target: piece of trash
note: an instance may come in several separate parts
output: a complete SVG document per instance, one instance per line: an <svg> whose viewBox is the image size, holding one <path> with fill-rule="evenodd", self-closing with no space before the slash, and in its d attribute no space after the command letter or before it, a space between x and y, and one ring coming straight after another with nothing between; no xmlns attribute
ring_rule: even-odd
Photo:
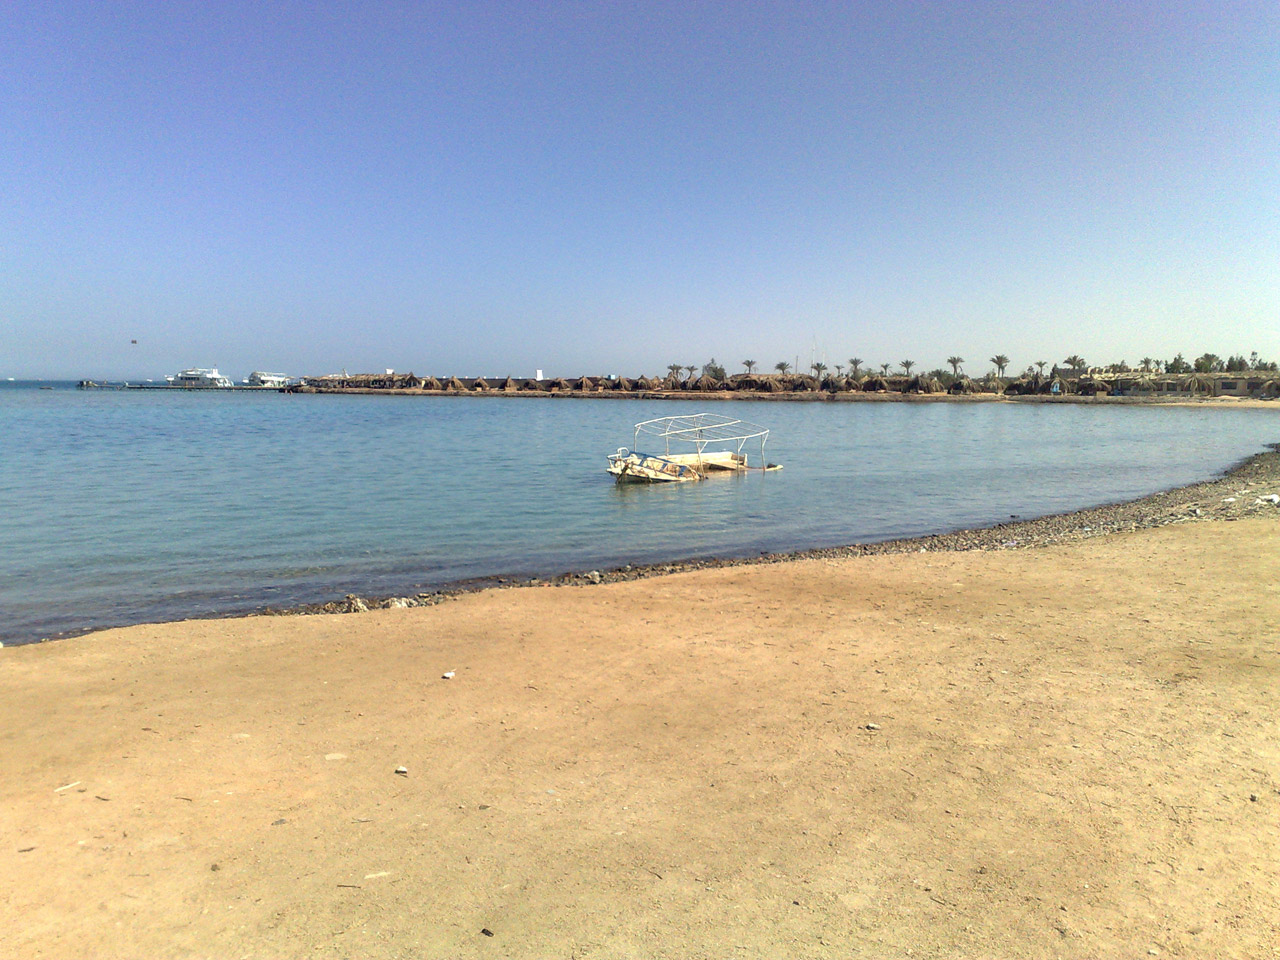
<svg viewBox="0 0 1280 960"><path fill-rule="evenodd" d="M33 846L29 847L23 848L18 849L17 853L25 853L34 851L36 848Z"/></svg>
<svg viewBox="0 0 1280 960"><path fill-rule="evenodd" d="M388 876L390 875L390 871L381 871L365 875L365 880L378 878Z"/></svg>
<svg viewBox="0 0 1280 960"><path fill-rule="evenodd" d="M880 730L881 728L879 724L873 723L868 723L864 726L866 730L873 731Z"/></svg>
<svg viewBox="0 0 1280 960"><path fill-rule="evenodd" d="M342 753L329 753L331 754L326 754L324 759L327 761L337 761L346 759L346 755Z"/></svg>
<svg viewBox="0 0 1280 960"><path fill-rule="evenodd" d="M406 767L402 766L398 766L394 772L398 775L407 776L408 771Z"/></svg>
<svg viewBox="0 0 1280 960"><path fill-rule="evenodd" d="M490 929L486 928L482 928L481 932L483 936L489 937L493 937L494 933Z"/></svg>
<svg viewBox="0 0 1280 960"><path fill-rule="evenodd" d="M282 818L283 819L278 819L272 822L271 826L283 825L287 823L287 820Z"/></svg>
<svg viewBox="0 0 1280 960"><path fill-rule="evenodd" d="M456 675L456 671L449 671L442 674L442 678L447 680L452 679Z"/></svg>
<svg viewBox="0 0 1280 960"><path fill-rule="evenodd" d="M75 782L67 784L61 787L55 788L53 792L61 792L72 788L79 785L82 781L75 781Z"/></svg>

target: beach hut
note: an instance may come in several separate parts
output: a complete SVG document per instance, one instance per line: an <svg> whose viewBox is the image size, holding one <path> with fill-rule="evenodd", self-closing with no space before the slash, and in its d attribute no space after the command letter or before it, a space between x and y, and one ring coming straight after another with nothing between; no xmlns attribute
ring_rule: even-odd
<svg viewBox="0 0 1280 960"><path fill-rule="evenodd" d="M788 378L787 388L791 392L818 392L820 384L816 377L805 374L797 374Z"/></svg>
<svg viewBox="0 0 1280 960"><path fill-rule="evenodd" d="M844 381L843 377L833 375L828 373L822 379L820 384L821 390L834 393L845 391Z"/></svg>
<svg viewBox="0 0 1280 960"><path fill-rule="evenodd" d="M978 392L977 386L972 379L967 376L962 375L954 380L946 392L952 395L971 395Z"/></svg>
<svg viewBox="0 0 1280 960"><path fill-rule="evenodd" d="M1280 380L1274 379L1268 379L1260 385L1255 394L1258 397L1266 399L1272 399L1280 397Z"/></svg>
<svg viewBox="0 0 1280 960"><path fill-rule="evenodd" d="M759 390L759 380L750 374L739 374L731 377L726 381L725 388L734 391L749 392Z"/></svg>
<svg viewBox="0 0 1280 960"><path fill-rule="evenodd" d="M1091 376L1087 376L1079 379L1076 383L1076 392L1083 396L1108 396L1111 392L1111 385L1099 378Z"/></svg>
<svg viewBox="0 0 1280 960"><path fill-rule="evenodd" d="M428 390L438 391L442 389L441 382L433 376L429 376L423 379L421 389Z"/></svg>
<svg viewBox="0 0 1280 960"><path fill-rule="evenodd" d="M863 392L885 392L889 390L889 384L886 379L878 375L872 374L865 378L862 382L861 386Z"/></svg>
<svg viewBox="0 0 1280 960"><path fill-rule="evenodd" d="M464 392L468 391L466 385L458 378L455 376L449 379L446 383L444 389L448 391Z"/></svg>
<svg viewBox="0 0 1280 960"><path fill-rule="evenodd" d="M786 391L786 387L783 382L779 378L772 376L763 376L757 382L757 391L763 393L780 393Z"/></svg>

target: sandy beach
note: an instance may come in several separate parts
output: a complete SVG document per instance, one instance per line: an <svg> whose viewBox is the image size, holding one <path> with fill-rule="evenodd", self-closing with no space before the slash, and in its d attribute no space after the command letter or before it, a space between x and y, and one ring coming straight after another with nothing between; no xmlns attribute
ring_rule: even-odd
<svg viewBox="0 0 1280 960"><path fill-rule="evenodd" d="M142 626L0 651L0 905L0 955L7 957L914 957L1275 956L1280 942L1280 753L1274 727L1280 700L1280 516L1166 525L1028 549L820 557L595 585L484 591L426 607L346 615L266 617Z"/></svg>

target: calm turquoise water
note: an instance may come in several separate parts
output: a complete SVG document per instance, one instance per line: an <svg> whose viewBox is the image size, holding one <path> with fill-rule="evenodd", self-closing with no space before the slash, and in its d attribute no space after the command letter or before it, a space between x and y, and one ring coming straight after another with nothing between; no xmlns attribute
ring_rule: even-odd
<svg viewBox="0 0 1280 960"><path fill-rule="evenodd" d="M0 394L0 641L24 642L69 630L332 599L353 592L388 596L489 575L543 575L637 562L806 548L937 532L1122 500L1211 476L1280 438L1277 411L986 404L698 404L686 402L307 396L255 393L43 390L5 383ZM604 472L605 455L631 442L634 421L707 408L761 422L774 430L766 452L785 470L669 487L615 486Z"/></svg>

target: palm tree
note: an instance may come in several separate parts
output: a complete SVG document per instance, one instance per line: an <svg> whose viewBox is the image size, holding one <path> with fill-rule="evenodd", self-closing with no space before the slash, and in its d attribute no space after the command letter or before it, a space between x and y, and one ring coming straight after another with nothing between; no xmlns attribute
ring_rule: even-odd
<svg viewBox="0 0 1280 960"><path fill-rule="evenodd" d="M1144 357L1140 362L1141 369L1145 372L1151 372L1154 361L1151 357Z"/></svg>
<svg viewBox="0 0 1280 960"><path fill-rule="evenodd" d="M910 374L911 367L915 365L915 361L909 360L903 360L899 362L907 376Z"/></svg>
<svg viewBox="0 0 1280 960"><path fill-rule="evenodd" d="M835 364L834 367L837 373L837 377L841 376L844 368L842 364Z"/></svg>
<svg viewBox="0 0 1280 960"><path fill-rule="evenodd" d="M865 362L860 358L853 357L848 361L852 377L853 376L857 376L862 363Z"/></svg>
<svg viewBox="0 0 1280 960"><path fill-rule="evenodd" d="M694 374L698 369L697 365L686 365L682 368L687 371L689 378L692 378Z"/></svg>
<svg viewBox="0 0 1280 960"><path fill-rule="evenodd" d="M953 376L958 377L959 375L959 367L964 362L964 358L957 356L952 356L947 359L948 364L952 366L953 370Z"/></svg>
<svg viewBox="0 0 1280 960"><path fill-rule="evenodd" d="M887 376L892 365L892 364L887 362L880 365L883 375Z"/></svg>
<svg viewBox="0 0 1280 960"><path fill-rule="evenodd" d="M990 358L990 362L997 367L997 376L1003 377L1006 368L1010 362L1008 356L999 354L994 357Z"/></svg>
<svg viewBox="0 0 1280 960"><path fill-rule="evenodd" d="M811 368L814 372L815 376L818 380L822 380L822 374L827 370L827 365L821 362L816 362L811 364Z"/></svg>
<svg viewBox="0 0 1280 960"><path fill-rule="evenodd" d="M785 361L776 362L774 369L781 374L785 375L790 371L791 364Z"/></svg>
<svg viewBox="0 0 1280 960"><path fill-rule="evenodd" d="M1217 355L1210 353L1205 353L1194 361L1194 367L1197 372L1216 372L1222 370L1222 361Z"/></svg>
<svg viewBox="0 0 1280 960"><path fill-rule="evenodd" d="M669 364L667 368L669 375L674 377L678 377L680 373L684 368L682 364Z"/></svg>
<svg viewBox="0 0 1280 960"><path fill-rule="evenodd" d="M752 360L743 360L742 363L748 375L752 373L756 365L756 361Z"/></svg>
<svg viewBox="0 0 1280 960"><path fill-rule="evenodd" d="M1037 369L1040 375L1043 376L1043 371L1048 362L1046 361L1035 361L1034 365Z"/></svg>
<svg viewBox="0 0 1280 960"><path fill-rule="evenodd" d="M1086 368L1086 361L1078 355L1071 355L1063 361L1065 363L1072 369L1077 371Z"/></svg>

